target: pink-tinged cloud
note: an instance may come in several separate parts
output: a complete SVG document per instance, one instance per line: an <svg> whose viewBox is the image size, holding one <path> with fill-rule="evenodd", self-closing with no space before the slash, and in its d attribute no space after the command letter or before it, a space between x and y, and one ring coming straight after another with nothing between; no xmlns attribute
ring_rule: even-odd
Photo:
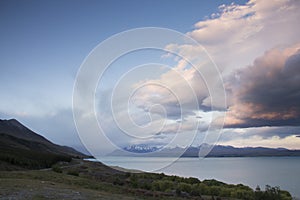
<svg viewBox="0 0 300 200"><path fill-rule="evenodd" d="M262 56L256 59L252 65L238 70L227 80L226 85L228 91L230 103L228 110L226 122L226 127L241 127L264 126L271 126L300 125L300 44L282 50L280 49L273 49L268 51Z"/></svg>
<svg viewBox="0 0 300 200"><path fill-rule="evenodd" d="M233 68L238 68L252 63L255 58L267 50L277 46L294 44L299 42L300 28L299 24L300 14L300 1L296 0L281 0L275 1L255 0L251 0L244 5L238 5L234 4L228 5L223 5L219 7L219 13L213 14L211 18L199 22L195 24L195 29L187 34L196 40L205 47L221 70L230 73Z"/></svg>

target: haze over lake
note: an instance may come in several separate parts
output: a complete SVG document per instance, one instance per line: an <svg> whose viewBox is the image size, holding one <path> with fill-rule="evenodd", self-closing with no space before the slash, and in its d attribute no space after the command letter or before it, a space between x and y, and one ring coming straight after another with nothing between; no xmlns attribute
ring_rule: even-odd
<svg viewBox="0 0 300 200"><path fill-rule="evenodd" d="M236 184L241 183L249 186L255 189L258 184L264 190L265 185L278 186L282 189L290 191L292 195L300 199L300 193L299 189L300 181L300 157L234 157L232 158L224 157L222 158L207 158L203 159L195 158L181 158L171 165L163 169L156 171L169 174L187 177L196 177L201 180L208 179L216 179L228 183ZM153 168L153 165L161 165L162 162L169 163L169 159L173 158L161 158L153 157L149 158L133 157L107 157L101 162L113 166L118 166L130 169L137 169L146 171Z"/></svg>

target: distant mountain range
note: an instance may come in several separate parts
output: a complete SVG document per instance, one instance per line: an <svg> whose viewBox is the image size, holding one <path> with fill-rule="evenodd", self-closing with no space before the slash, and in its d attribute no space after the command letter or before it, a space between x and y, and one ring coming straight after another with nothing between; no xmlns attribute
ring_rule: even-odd
<svg viewBox="0 0 300 200"><path fill-rule="evenodd" d="M157 146L152 146L144 144L140 144L142 145L132 145L124 148L124 150L128 152L139 153L146 153L155 152L161 149L163 147Z"/></svg>
<svg viewBox="0 0 300 200"><path fill-rule="evenodd" d="M171 157L181 155L181 157L198 157L201 148L201 152L210 152L205 157L251 157L272 156L300 156L300 150L291 150L283 148L276 148L254 147L250 147L238 148L231 146L226 146L218 145L212 146L207 144L203 144L197 147L189 147L185 149L180 147L170 148L166 148L158 147L151 145L144 144L140 145L134 145L127 147L123 148L123 150L116 150L109 154L109 156L139 156L148 157L146 156Z"/></svg>
<svg viewBox="0 0 300 200"><path fill-rule="evenodd" d="M87 156L77 151L70 147L57 145L51 142L42 136L32 131L16 120L14 118L9 120L0 120L0 169L8 166L13 169L15 168L11 166L18 166L22 168L39 168L50 167L54 163L58 161L68 161L72 158L82 158Z"/></svg>

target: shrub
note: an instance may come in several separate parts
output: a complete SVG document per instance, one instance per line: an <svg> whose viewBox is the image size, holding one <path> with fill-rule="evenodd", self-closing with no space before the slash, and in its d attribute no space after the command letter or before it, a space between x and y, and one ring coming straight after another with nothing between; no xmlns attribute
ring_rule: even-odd
<svg viewBox="0 0 300 200"><path fill-rule="evenodd" d="M190 193L192 188L190 184L184 183L179 183L178 186L178 188L180 191Z"/></svg>
<svg viewBox="0 0 300 200"><path fill-rule="evenodd" d="M193 184L191 190L191 195L196 196L201 196L201 189L199 185L197 184Z"/></svg>
<svg viewBox="0 0 300 200"><path fill-rule="evenodd" d="M79 176L79 172L75 170L69 170L67 173L68 175Z"/></svg>
<svg viewBox="0 0 300 200"><path fill-rule="evenodd" d="M159 181L154 181L152 184L152 189L158 191L163 191L163 192L168 190L172 190L174 185L172 181L166 180L157 180Z"/></svg>
<svg viewBox="0 0 300 200"><path fill-rule="evenodd" d="M196 178L192 177L188 177L190 178L186 178L184 182L190 184L196 184L200 183L200 180Z"/></svg>
<svg viewBox="0 0 300 200"><path fill-rule="evenodd" d="M52 167L52 171L59 173L62 173L62 171L61 167L57 165L53 165Z"/></svg>

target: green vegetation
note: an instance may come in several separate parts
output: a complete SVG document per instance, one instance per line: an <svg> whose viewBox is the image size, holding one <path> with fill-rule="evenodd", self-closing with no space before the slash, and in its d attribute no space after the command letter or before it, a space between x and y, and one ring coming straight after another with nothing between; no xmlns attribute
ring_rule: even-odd
<svg viewBox="0 0 300 200"><path fill-rule="evenodd" d="M71 157L53 154L49 153L50 154L43 153L39 153L28 150L23 150L17 151L16 149L13 153L0 150L0 161L3 161L13 165L19 166L23 168L30 169L35 169L48 168L59 161L65 161L69 162L71 159Z"/></svg>
<svg viewBox="0 0 300 200"><path fill-rule="evenodd" d="M151 185L151 191L157 191L171 193L178 196L203 196L224 197L238 199L252 200L269 199L277 200L282 199L292 199L291 195L287 191L283 191L278 187L274 187L266 186L265 191L257 190L255 191L249 187L241 184L235 185L227 184L214 180L205 180L201 182L200 180L193 178L186 178L175 176L167 176L163 174L151 174L143 173L141 174L131 174L130 180L132 185L133 183L136 188L147 189L149 188L144 186Z"/></svg>
<svg viewBox="0 0 300 200"><path fill-rule="evenodd" d="M4 134L0 134L0 162L5 163L23 168L28 169L36 169L49 168L54 164L60 161L64 161L69 162L72 160L71 156L49 152L45 151L46 147L42 144L37 142L25 140L8 135Z"/></svg>
<svg viewBox="0 0 300 200"><path fill-rule="evenodd" d="M76 170L73 169L68 171L67 172L68 175L79 176L79 172Z"/></svg>
<svg viewBox="0 0 300 200"><path fill-rule="evenodd" d="M54 172L61 173L64 171L62 169L59 165L55 164L52 166L52 169Z"/></svg>
<svg viewBox="0 0 300 200"><path fill-rule="evenodd" d="M291 199L291 196L289 192L280 190L280 188L278 187L272 187L268 185L266 185L265 191L261 191L260 187L258 185L255 191L255 199L260 200L286 200Z"/></svg>

